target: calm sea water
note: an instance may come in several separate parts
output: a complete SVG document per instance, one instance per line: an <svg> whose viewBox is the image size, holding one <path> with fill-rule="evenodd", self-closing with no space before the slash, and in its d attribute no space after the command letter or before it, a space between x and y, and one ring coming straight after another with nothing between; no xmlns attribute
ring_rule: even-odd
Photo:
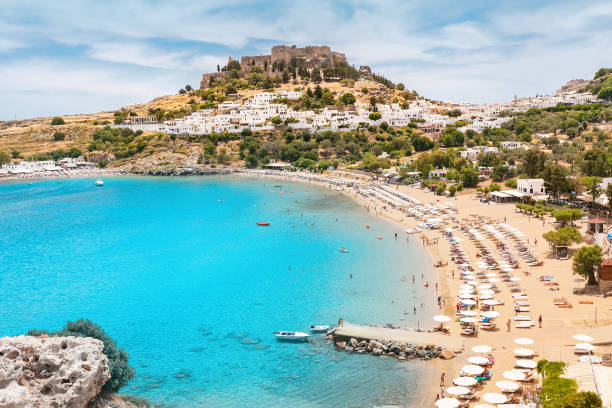
<svg viewBox="0 0 612 408"><path fill-rule="evenodd" d="M257 407L270 406L315 407L369 407L388 404L411 405L417 398L416 392L427 380L425 363L336 352L321 334L305 345L277 343L272 333L280 329L306 331L311 324L334 324L341 315L345 321L364 324L392 322L404 326L429 325L435 295L421 284L420 273L433 282L433 271L417 242L408 242L400 229L370 215L358 205L335 192L307 184L283 182L280 190L271 179L205 178L106 178L104 187L96 189L92 179L0 183L0 336L23 334L30 329L58 330L66 321L86 317L100 324L129 354L138 376L121 391L144 396L156 403L179 407ZM271 227L256 227L255 221L270 220ZM417 284L411 284L411 274L417 275ZM414 304L419 308L416 316L411 312ZM338 251L345 246L350 253Z"/></svg>

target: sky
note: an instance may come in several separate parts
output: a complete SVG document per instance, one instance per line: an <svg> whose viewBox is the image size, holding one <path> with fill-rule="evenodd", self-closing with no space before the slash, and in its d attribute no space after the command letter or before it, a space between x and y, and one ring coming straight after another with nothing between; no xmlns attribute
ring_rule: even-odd
<svg viewBox="0 0 612 408"><path fill-rule="evenodd" d="M612 1L435 0L421 1L400 0L376 1L267 1L207 0L203 1L111 0L50 1L46 0L2 0L0 16L0 120L114 110L125 105L146 102L158 96L175 93L187 83L197 88L202 73L215 71L217 64L225 65L229 56L268 54L271 45L329 45L333 50L345 53L350 64L369 65L373 71L433 99L457 102L505 102L517 95L521 97L552 93L571 78L591 78L598 68L612 65Z"/></svg>

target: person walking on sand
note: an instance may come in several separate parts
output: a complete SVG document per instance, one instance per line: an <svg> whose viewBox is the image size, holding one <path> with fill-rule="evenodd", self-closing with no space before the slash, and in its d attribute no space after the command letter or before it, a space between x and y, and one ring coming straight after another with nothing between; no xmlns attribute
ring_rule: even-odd
<svg viewBox="0 0 612 408"><path fill-rule="evenodd" d="M445 384L445 374L443 371L440 378L440 386L444 386Z"/></svg>
<svg viewBox="0 0 612 408"><path fill-rule="evenodd" d="M416 314L416 306L413 306L413 314Z"/></svg>
<svg viewBox="0 0 612 408"><path fill-rule="evenodd" d="M506 324L507 328L507 332L510 332L511 324L511 320L509 319L507 319Z"/></svg>
<svg viewBox="0 0 612 408"><path fill-rule="evenodd" d="M538 320L539 328L542 328L542 315L539 315Z"/></svg>
<svg viewBox="0 0 612 408"><path fill-rule="evenodd" d="M338 325L341 326L343 326L344 321L343 320L340 316L338 320Z"/></svg>

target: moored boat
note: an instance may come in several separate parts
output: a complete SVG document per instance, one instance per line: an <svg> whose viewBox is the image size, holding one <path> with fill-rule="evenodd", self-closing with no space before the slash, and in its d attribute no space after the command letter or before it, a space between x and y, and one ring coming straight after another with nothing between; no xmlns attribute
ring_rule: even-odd
<svg viewBox="0 0 612 408"><path fill-rule="evenodd" d="M256 224L259 226L269 226L270 224L270 222L257 222Z"/></svg>
<svg viewBox="0 0 612 408"><path fill-rule="evenodd" d="M276 339L280 341L293 341L295 342L307 340L310 336L306 333L293 331L277 331L275 335Z"/></svg>
<svg viewBox="0 0 612 408"><path fill-rule="evenodd" d="M327 325L311 325L310 330L311 332L316 333L326 332L329 328L331 326Z"/></svg>
<svg viewBox="0 0 612 408"><path fill-rule="evenodd" d="M345 248L343 247L339 249L341 250L339 251L346 253L350 252Z"/></svg>
<svg viewBox="0 0 612 408"><path fill-rule="evenodd" d="M100 187L104 185L104 181L100 179L97 179L95 182L95 186Z"/></svg>

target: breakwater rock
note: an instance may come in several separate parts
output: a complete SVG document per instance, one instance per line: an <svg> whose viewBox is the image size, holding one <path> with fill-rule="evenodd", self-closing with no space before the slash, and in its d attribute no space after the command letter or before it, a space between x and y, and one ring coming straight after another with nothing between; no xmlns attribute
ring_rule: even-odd
<svg viewBox="0 0 612 408"><path fill-rule="evenodd" d="M417 359L428 360L439 357L442 358L453 358L454 352L450 350L446 350L441 347L433 345L423 345L409 344L398 342L382 340L383 339L358 340L354 337L347 341L332 338L337 349L349 352L363 354L371 354L379 356L390 356L395 357L401 360Z"/></svg>
<svg viewBox="0 0 612 408"><path fill-rule="evenodd" d="M97 395L110 376L107 357L103 353L104 345L100 340L82 337L49 337L18 336L0 338L0 407L7 408L84 408L91 399Z"/></svg>

